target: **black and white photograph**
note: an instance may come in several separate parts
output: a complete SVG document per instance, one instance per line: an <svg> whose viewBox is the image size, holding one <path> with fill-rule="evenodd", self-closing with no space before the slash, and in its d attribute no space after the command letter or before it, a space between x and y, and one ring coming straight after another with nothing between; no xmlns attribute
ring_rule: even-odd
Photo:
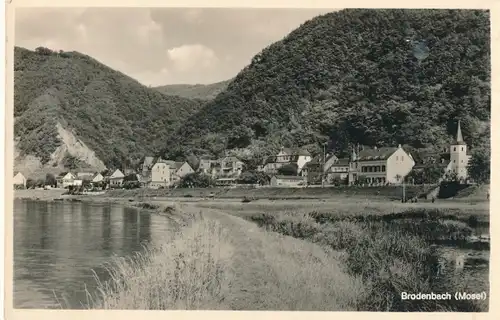
<svg viewBox="0 0 500 320"><path fill-rule="evenodd" d="M490 246L491 12L484 8L336 8L326 8L181 7L15 7L10 53L13 135L9 189L13 193L12 232L12 292L13 309L98 310L347 311L358 312L462 312L485 313L490 311Z"/></svg>

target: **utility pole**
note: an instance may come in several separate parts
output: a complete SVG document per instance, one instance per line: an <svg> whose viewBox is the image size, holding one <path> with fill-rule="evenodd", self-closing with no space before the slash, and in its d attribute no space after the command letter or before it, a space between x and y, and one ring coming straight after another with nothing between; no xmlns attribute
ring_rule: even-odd
<svg viewBox="0 0 500 320"><path fill-rule="evenodd" d="M327 142L323 143L323 159L321 168L322 172L321 176L322 182L322 188L324 188L325 173L326 155L326 143Z"/></svg>
<svg viewBox="0 0 500 320"><path fill-rule="evenodd" d="M403 201L404 203L406 199L405 188L405 178L403 175L402 180L402 189L403 197Z"/></svg>

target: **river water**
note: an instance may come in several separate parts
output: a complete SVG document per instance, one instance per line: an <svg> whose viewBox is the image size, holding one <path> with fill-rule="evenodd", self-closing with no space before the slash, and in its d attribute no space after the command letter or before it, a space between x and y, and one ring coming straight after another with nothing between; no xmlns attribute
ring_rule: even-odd
<svg viewBox="0 0 500 320"><path fill-rule="evenodd" d="M173 228L164 217L117 205L73 202L51 202L15 199L14 209L14 308L68 308L79 309L87 302L86 289L90 292L95 292L96 284L93 269L101 280L106 280L108 275L103 266L105 262L110 262L113 256L130 256L143 249L143 244L148 242L167 241L167 235L173 233Z"/></svg>

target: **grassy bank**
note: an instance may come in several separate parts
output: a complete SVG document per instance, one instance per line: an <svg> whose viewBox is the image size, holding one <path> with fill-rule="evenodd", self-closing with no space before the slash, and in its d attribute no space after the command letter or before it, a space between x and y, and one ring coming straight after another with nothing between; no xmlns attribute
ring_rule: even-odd
<svg viewBox="0 0 500 320"><path fill-rule="evenodd" d="M319 199L335 197L343 197L372 198L396 200L402 199L402 188L398 186L365 187L353 186L351 187L330 187L320 188L316 187L304 188L273 188L269 187L259 188L209 188L199 189L195 188L191 189L146 189L124 190L111 190L107 192L108 196L113 197L137 197L141 196L148 197L199 197L204 198L213 195L217 198L227 198L227 199L247 197L253 199L269 199L273 200L286 199ZM406 196L410 198L429 190L430 186L406 186Z"/></svg>
<svg viewBox="0 0 500 320"><path fill-rule="evenodd" d="M174 236L171 242L155 246L149 245L144 253L128 259L116 259L107 266L112 276L111 281L100 284L98 293L89 297L88 307L99 309L126 309L157 310L174 309L276 310L357 310L357 300L364 292L359 278L350 276L343 271L336 257L315 244L259 230L253 223L219 212L209 211L199 215L192 224Z"/></svg>
<svg viewBox="0 0 500 320"><path fill-rule="evenodd" d="M224 230L218 223L201 219L182 231L173 242L164 244L156 247L148 246L144 252L128 259L115 259L109 266L112 281L100 284L98 293L88 307L98 309L126 309L149 310L184 309L225 309L224 296L230 281L227 277L232 248L225 235Z"/></svg>
<svg viewBox="0 0 500 320"><path fill-rule="evenodd" d="M358 218L350 216L320 222L314 213L310 214L285 213L279 214L254 214L248 218L267 230L313 242L332 249L346 252L343 261L347 271L352 277L360 277L363 281L365 294L360 297L357 306L359 311L463 311L474 312L487 310L487 304L470 301L445 300L437 301L406 301L401 299L401 292L422 292L427 293L454 292L466 289L449 274L440 272L441 264L439 255L432 241L447 239L460 240L471 234L471 228L464 222L449 219L445 214L423 210L419 212L411 212L407 215L421 216L421 219L408 219L401 215L377 216Z"/></svg>

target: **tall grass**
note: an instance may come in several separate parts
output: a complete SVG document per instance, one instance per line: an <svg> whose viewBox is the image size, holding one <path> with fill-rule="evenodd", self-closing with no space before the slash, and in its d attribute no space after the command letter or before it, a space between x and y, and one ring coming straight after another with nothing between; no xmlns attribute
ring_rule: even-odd
<svg viewBox="0 0 500 320"><path fill-rule="evenodd" d="M431 240L452 239L461 239L470 233L471 229L463 222L452 220L441 219L441 215L435 215L432 219L408 220L398 216L393 216L389 219L379 218L375 219L356 219L346 216L342 219L317 220L319 216L301 213L282 213L277 215L263 214L255 214L249 218L268 230L317 243L329 248L345 252L344 264L348 273L352 276L361 278L365 287L362 294L357 300L357 310L362 311L483 311L483 307L472 301L443 300L439 301L406 301L401 299L401 292L416 293L421 292L425 293L454 292L463 289L453 278L439 273L440 256Z"/></svg>
<svg viewBox="0 0 500 320"><path fill-rule="evenodd" d="M232 248L227 239L224 229L215 221L200 219L177 235L171 243L167 243L157 246L148 245L145 251L131 258L117 258L107 266L112 279L103 283L99 282L97 295L94 296L88 307L96 309L122 309L155 310L178 309L226 309L224 302L229 280L225 275L230 264L228 260L231 255Z"/></svg>

